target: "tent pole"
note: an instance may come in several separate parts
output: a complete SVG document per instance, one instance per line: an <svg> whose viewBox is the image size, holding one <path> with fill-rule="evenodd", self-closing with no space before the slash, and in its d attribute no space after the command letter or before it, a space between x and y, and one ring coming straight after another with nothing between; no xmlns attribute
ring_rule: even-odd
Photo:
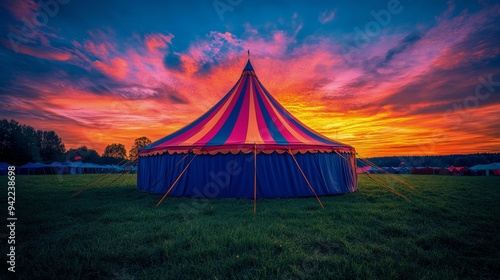
<svg viewBox="0 0 500 280"><path fill-rule="evenodd" d="M257 194L256 185L256 176L257 172L256 167L256 156L257 152L256 145L254 142L254 216L256 213L256 192Z"/></svg>
<svg viewBox="0 0 500 280"><path fill-rule="evenodd" d="M291 150L290 148L288 151L294 160L301 173L306 181L313 194L314 194L320 205L324 210L324 207L321 201L316 193L312 187L309 181L305 175L302 169L296 159Z"/></svg>
<svg viewBox="0 0 500 280"><path fill-rule="evenodd" d="M197 155L198 154L194 154L194 156L186 166L174 182L162 198L157 204L156 206L159 206L168 195L173 188L180 179L187 169Z"/></svg>

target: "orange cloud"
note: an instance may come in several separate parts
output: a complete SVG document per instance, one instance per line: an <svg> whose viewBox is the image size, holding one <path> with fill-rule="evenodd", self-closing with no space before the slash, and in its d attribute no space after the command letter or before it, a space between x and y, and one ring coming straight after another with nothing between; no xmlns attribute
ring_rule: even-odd
<svg viewBox="0 0 500 280"><path fill-rule="evenodd" d="M93 63L94 67L95 67L103 73L109 76L119 80L123 79L127 76L128 72L128 65L126 61L124 59L120 58L114 58L112 59L111 59L109 64L104 63L100 61L94 61Z"/></svg>

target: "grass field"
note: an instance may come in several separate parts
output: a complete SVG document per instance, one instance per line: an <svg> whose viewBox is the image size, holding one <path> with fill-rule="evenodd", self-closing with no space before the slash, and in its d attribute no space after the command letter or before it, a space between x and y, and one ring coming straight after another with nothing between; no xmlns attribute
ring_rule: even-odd
<svg viewBox="0 0 500 280"><path fill-rule="evenodd" d="M41 279L354 279L500 279L500 178L409 175L401 177L418 188L414 191L400 185L394 187L413 201L407 202L376 184L364 175L359 175L359 191L355 193L321 198L326 208L322 210L315 198L277 199L260 199L257 203L257 216L253 215L253 200L219 199L206 200L168 197L159 207L154 207L161 197L139 192L135 186L135 174L123 177L106 187L94 187L73 198L71 194L103 175L69 175L65 176L16 176L16 274L7 271L3 260L1 278ZM2 255L5 260L7 230L5 225L2 229ZM5 194L1 194L4 218L7 212L5 187ZM3 186L7 185L7 178L3 175L0 179ZM386 176L376 175L384 181Z"/></svg>

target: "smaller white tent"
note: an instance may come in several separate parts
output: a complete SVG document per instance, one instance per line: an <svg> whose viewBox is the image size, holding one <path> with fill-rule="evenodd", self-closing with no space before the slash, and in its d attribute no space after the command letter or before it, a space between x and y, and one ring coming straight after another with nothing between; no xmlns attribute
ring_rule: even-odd
<svg viewBox="0 0 500 280"><path fill-rule="evenodd" d="M492 173L496 175L498 174L496 173L500 174L500 163L492 163L488 164L484 164L476 165L472 167L470 167L471 170L478 171L484 171L486 172L486 176L489 176L491 172Z"/></svg>

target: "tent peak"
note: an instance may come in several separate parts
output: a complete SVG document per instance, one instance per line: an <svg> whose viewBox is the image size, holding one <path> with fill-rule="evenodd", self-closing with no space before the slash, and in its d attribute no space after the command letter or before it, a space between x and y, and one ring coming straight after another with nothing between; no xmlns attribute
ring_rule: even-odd
<svg viewBox="0 0 500 280"><path fill-rule="evenodd" d="M250 50L247 50L248 56L248 60L246 66L244 67L242 75L248 74L252 74L255 75L255 73L252 64L251 66L250 57Z"/></svg>
<svg viewBox="0 0 500 280"><path fill-rule="evenodd" d="M242 70L245 71L254 71L253 66L251 64L250 59L248 59L247 63L244 69Z"/></svg>
<svg viewBox="0 0 500 280"><path fill-rule="evenodd" d="M247 75L251 75L256 76L255 72L252 65L251 64L250 59L248 59L247 63L243 70L242 75L243 76Z"/></svg>

